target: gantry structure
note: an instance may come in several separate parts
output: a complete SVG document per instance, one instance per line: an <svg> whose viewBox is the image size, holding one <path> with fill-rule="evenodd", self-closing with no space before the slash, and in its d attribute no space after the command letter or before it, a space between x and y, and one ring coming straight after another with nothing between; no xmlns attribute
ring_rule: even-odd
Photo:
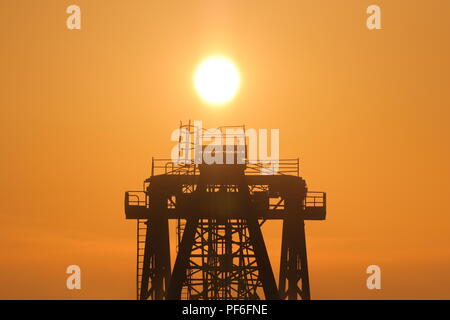
<svg viewBox="0 0 450 320"><path fill-rule="evenodd" d="M309 191L305 181L299 174L299 159L276 159L268 167L266 162L248 160L245 126L240 129L243 138L240 143L213 148L215 159L222 157L224 161L206 163L197 159L192 160L186 156L186 150L194 150L195 141L185 140L189 147L184 150L186 159L152 159L152 169L150 177L145 180L143 190L125 192L125 218L137 220L137 298L142 300L183 299L196 300L311 299L310 290L305 231L305 220L324 220L326 216L326 193ZM282 223L279 273L276 281L261 227L270 220L278 220ZM190 123L180 126L180 142L183 135L194 135L196 127ZM171 260L171 236L176 238L176 258ZM170 220L175 220L174 235L171 235ZM208 137L208 130L201 129L202 138ZM208 148L202 145L201 149L204 153ZM230 127L220 127L221 132Z"/></svg>

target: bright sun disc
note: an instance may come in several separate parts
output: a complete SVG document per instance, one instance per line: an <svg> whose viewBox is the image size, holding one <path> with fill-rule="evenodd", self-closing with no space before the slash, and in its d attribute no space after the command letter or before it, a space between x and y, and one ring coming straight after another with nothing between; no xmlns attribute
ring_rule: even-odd
<svg viewBox="0 0 450 320"><path fill-rule="evenodd" d="M240 85L240 77L237 69L231 61L221 57L214 57L206 60L200 64L195 73L194 81L196 90L200 97L207 102L214 104L222 104L232 99L236 94Z"/></svg>

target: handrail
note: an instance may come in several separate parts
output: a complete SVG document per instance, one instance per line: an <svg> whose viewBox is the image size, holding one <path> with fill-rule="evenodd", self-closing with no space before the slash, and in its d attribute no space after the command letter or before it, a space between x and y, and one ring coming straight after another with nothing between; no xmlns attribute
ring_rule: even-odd
<svg viewBox="0 0 450 320"><path fill-rule="evenodd" d="M258 161L245 159L246 169L246 174L255 174L278 175L299 175L299 158L288 158L287 159L283 159L267 161ZM199 164L194 163L194 160L189 160L178 163L171 160L173 159L159 158L152 158L152 176L156 174L176 174L180 175L184 174L189 175L195 175L199 173L198 168ZM273 168L274 164L277 168L276 173Z"/></svg>
<svg viewBox="0 0 450 320"><path fill-rule="evenodd" d="M172 169L171 171L175 170L174 169L174 164L171 160L169 163L168 161L165 165L165 174L167 174L167 166L170 165L171 165Z"/></svg>
<svg viewBox="0 0 450 320"><path fill-rule="evenodd" d="M128 206L147 206L148 202L147 199L147 194L145 191L139 190L141 191L127 191L125 194L125 205ZM144 199L138 195L143 195Z"/></svg>
<svg viewBox="0 0 450 320"><path fill-rule="evenodd" d="M307 207L326 207L326 193L324 192L310 191L308 191L305 198L304 202L304 206Z"/></svg>
<svg viewBox="0 0 450 320"><path fill-rule="evenodd" d="M280 175L299 175L299 158L293 159L289 158L287 159L283 159L268 161L257 161L245 159L246 169L246 174L257 174ZM172 161L172 159L160 158L159 159L153 158L152 161L152 175L158 174L185 174L189 175L198 173L198 164L194 163L194 160L189 160L178 163ZM276 173L273 168L274 164L277 168ZM266 166L271 165L273 166Z"/></svg>

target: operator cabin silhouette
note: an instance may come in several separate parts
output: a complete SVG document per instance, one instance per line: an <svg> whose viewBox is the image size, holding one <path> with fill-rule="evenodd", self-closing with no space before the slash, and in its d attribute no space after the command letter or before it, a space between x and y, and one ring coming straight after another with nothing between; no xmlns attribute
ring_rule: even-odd
<svg viewBox="0 0 450 320"><path fill-rule="evenodd" d="M140 191L129 191L125 193L125 207L126 219L137 219L137 262L136 293L138 299L240 300L257 299L310 299L310 293L304 224L304 220L324 220L326 215L326 193L308 191L305 180L298 176L299 159L279 159L277 164L280 170L268 173L265 164L246 160L247 148L236 145L231 148L225 145L221 151L224 158L223 164L197 164L193 161L175 163L167 159L152 159L152 174L144 183L144 189ZM261 229L261 225L272 220L282 220L280 270L277 284ZM177 254L173 263L170 256L169 219L176 220ZM192 133L195 128L190 124L181 127ZM235 161L231 164L224 159L231 156Z"/></svg>

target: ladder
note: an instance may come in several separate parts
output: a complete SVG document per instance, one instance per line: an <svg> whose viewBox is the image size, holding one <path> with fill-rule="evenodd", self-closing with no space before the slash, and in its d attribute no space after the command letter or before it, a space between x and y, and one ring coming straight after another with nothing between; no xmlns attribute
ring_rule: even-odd
<svg viewBox="0 0 450 320"><path fill-rule="evenodd" d="M136 275L136 296L138 301L140 298L140 292L142 279L142 275L144 259L144 255L146 239L147 225L147 219L137 219L137 252Z"/></svg>

